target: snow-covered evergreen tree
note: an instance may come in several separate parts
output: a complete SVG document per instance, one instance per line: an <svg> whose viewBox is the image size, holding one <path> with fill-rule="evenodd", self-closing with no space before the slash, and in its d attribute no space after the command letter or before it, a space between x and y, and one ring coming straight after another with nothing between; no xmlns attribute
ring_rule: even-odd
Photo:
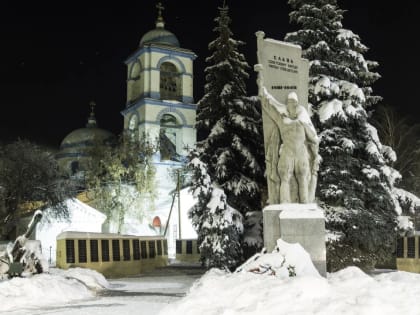
<svg viewBox="0 0 420 315"><path fill-rule="evenodd" d="M291 20L302 28L296 32L287 34L286 40L300 45L303 50L303 56L310 61L309 99L314 112L313 120L320 136L320 154L323 161L320 167L317 195L327 211L327 228L330 233L327 256L329 269L334 270L347 265L355 264L365 268L373 267L377 263L388 259L394 248L397 212L401 210L392 194L392 188L395 180L400 175L388 165L396 158L391 148L381 144L375 128L369 124L366 109L379 101L380 97L373 95L371 85L381 76L373 70L378 63L365 60L363 54L369 49L362 44L358 35L342 27L343 11L337 5L337 0L288 0L293 10L290 15Z"/></svg>
<svg viewBox="0 0 420 315"><path fill-rule="evenodd" d="M219 8L219 15L215 20L217 24L214 30L219 36L208 45L212 55L205 60L209 65L205 70L206 77L205 94L198 103L197 114L197 132L200 140L197 144L197 151L201 160L207 165L209 175L217 186L224 190L227 198L224 202L236 209L246 218L245 227L245 246L257 248L262 246L261 229L261 205L260 188L264 185L263 170L264 153L262 141L262 133L261 112L259 100L255 97L246 97L246 80L249 76L247 72L249 67L243 54L239 53L238 48L244 43L232 38L232 33L229 27L230 20L228 6Z"/></svg>
<svg viewBox="0 0 420 315"><path fill-rule="evenodd" d="M215 267L227 269L231 269L236 266L242 257L242 252L240 240L243 230L242 217L240 213L228 205L226 201L226 196L220 188L213 186L205 164L193 153L192 158L188 166L192 170L193 184L192 189L194 196L198 198L198 202L191 210L190 215L194 227L198 232L198 240L202 263L208 268Z"/></svg>

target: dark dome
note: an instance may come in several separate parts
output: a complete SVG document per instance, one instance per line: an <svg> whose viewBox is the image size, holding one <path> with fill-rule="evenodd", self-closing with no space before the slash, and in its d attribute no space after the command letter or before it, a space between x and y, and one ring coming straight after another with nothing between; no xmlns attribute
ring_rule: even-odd
<svg viewBox="0 0 420 315"><path fill-rule="evenodd" d="M180 47L180 44L177 38L174 34L167 30L162 27L158 27L146 33L141 39L139 46L141 47L147 44L162 44L170 46Z"/></svg>
<svg viewBox="0 0 420 315"><path fill-rule="evenodd" d="M90 127L86 128L81 128L73 131L65 137L61 143L60 149L70 148L68 147L87 146L92 145L95 143L101 144L112 143L115 139L115 135L108 131L100 128L94 127Z"/></svg>

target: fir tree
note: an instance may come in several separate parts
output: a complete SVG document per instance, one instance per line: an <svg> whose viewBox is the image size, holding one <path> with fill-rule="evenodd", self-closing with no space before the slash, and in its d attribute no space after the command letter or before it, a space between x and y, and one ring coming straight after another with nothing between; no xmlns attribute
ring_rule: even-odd
<svg viewBox="0 0 420 315"><path fill-rule="evenodd" d="M293 10L290 15L291 21L301 26L301 30L286 35L286 40L300 45L303 50L303 56L310 61L309 101L312 105L314 113L313 119L320 136L320 154L323 160L320 169L317 195L327 210L327 228L332 236L328 243L327 261L329 269L333 270L349 265L358 265L365 268L371 268L377 263L388 259L393 250L396 228L396 218L398 205L392 194L392 187L399 173L388 166L395 156L391 148L381 145L375 128L369 124L366 109L378 102L380 97L373 95L371 85L381 76L373 71L378 63L365 60L363 55L368 48L360 42L360 37L342 27L343 11L337 5L337 0L288 0Z"/></svg>
<svg viewBox="0 0 420 315"><path fill-rule="evenodd" d="M194 227L198 232L198 240L202 263L208 268L215 267L227 269L231 269L235 267L242 258L242 251L240 241L240 237L243 231L242 218L241 214L237 211L229 206L226 201L226 196L223 191L213 185L207 171L206 165L193 152L191 160L188 166L192 171L193 177L192 181L193 183L192 189L194 196L198 198L198 202L191 210L190 215Z"/></svg>
<svg viewBox="0 0 420 315"><path fill-rule="evenodd" d="M247 219L245 237L246 246L255 247L262 246L260 217L261 207L260 188L264 183L262 164L264 151L262 145L262 129L260 104L257 98L246 96L246 81L249 67L243 54L239 53L238 48L245 43L232 38L232 33L229 27L231 20L228 14L228 6L219 8L219 15L215 20L217 24L214 30L219 36L208 45L212 55L205 60L209 65L205 70L206 77L205 94L198 104L197 117L197 129L200 140L197 144L197 151L201 161L207 165L209 175L217 186L224 190L227 198L225 202L237 210Z"/></svg>

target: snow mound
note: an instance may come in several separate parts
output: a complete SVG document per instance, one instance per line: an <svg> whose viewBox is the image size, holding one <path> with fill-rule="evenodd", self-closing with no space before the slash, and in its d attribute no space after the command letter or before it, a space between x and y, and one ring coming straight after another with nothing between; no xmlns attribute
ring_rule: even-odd
<svg viewBox="0 0 420 315"><path fill-rule="evenodd" d="M67 279L74 279L79 281L87 287L92 290L96 291L106 289L110 289L110 285L104 276L100 273L94 270L83 268L71 268L67 270L57 269L53 269L52 273L66 278Z"/></svg>
<svg viewBox="0 0 420 315"><path fill-rule="evenodd" d="M22 309L28 309L67 304L75 301L93 298L95 294L94 290L108 288L109 284L102 275L94 271L87 269L75 268L64 271L51 269L49 274L43 273L27 278L16 278L0 281L0 312Z"/></svg>
<svg viewBox="0 0 420 315"><path fill-rule="evenodd" d="M236 270L241 273L250 272L250 271L266 275L275 275L277 278L286 279L290 277L290 268L292 268L296 276L311 276L320 277L320 275L314 266L309 255L299 243L291 244L279 239L277 242L277 246L273 253L263 254L257 254L251 258Z"/></svg>
<svg viewBox="0 0 420 315"><path fill-rule="evenodd" d="M248 314L262 315L269 314L321 314L325 315L338 314L379 314L384 315L407 314L420 314L419 310L408 301L416 301L420 293L420 275L406 272L384 272L378 275L369 276L356 267L349 267L336 273L329 274L328 279L305 275L283 279L276 277L263 276L248 272L230 273L213 269L206 273L201 279L196 282L187 296L178 302L163 309L160 314L201 315L212 315L227 314L231 315Z"/></svg>

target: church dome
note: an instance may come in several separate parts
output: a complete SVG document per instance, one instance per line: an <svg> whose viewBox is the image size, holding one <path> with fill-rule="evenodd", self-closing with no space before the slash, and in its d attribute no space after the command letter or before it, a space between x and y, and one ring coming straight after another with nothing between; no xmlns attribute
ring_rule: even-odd
<svg viewBox="0 0 420 315"><path fill-rule="evenodd" d="M148 32L141 38L139 46L141 47L148 44L161 44L171 46L180 47L180 44L176 36L171 32L165 29L165 23L162 16L162 11L164 8L160 2L155 6L158 10L158 17L156 21L156 28Z"/></svg>
<svg viewBox="0 0 420 315"><path fill-rule="evenodd" d="M100 128L94 127L87 127L85 128L80 128L73 131L65 137L61 143L60 149L66 149L64 148L83 146L83 147L95 144L96 143L101 144L112 143L115 139L115 135L108 131Z"/></svg>
<svg viewBox="0 0 420 315"><path fill-rule="evenodd" d="M174 34L167 30L162 27L156 27L156 28L146 33L141 39L139 47L140 46L141 47L147 44L161 44L171 46L180 47L180 44L177 38Z"/></svg>
<svg viewBox="0 0 420 315"><path fill-rule="evenodd" d="M106 130L97 127L96 119L94 113L95 102L90 103L92 109L86 127L77 129L71 132L65 137L61 143L59 152L55 155L60 168L64 171L74 174L85 169L87 165L86 162L90 155L90 151L95 145L104 146L111 146L116 143L116 138L114 134Z"/></svg>

